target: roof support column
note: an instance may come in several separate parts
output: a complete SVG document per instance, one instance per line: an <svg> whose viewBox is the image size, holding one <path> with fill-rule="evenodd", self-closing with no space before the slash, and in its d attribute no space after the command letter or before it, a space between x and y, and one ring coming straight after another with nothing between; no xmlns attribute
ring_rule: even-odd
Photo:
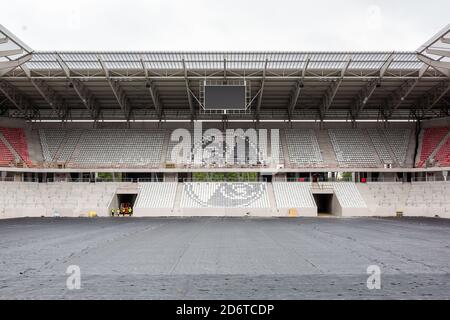
<svg viewBox="0 0 450 320"><path fill-rule="evenodd" d="M189 106L191 114L191 120L192 122L195 118L195 111L190 88L188 75L186 65L184 57L182 61L184 72L184 76L186 91L188 99Z"/></svg>
<svg viewBox="0 0 450 320"><path fill-rule="evenodd" d="M297 81L294 89L290 97L288 108L288 113L289 119L291 119L299 98L300 94L301 91L304 86L303 81L306 75L306 72L309 65L310 61L311 60L309 56L307 56L305 63L302 69L302 72L301 79Z"/></svg>
<svg viewBox="0 0 450 320"><path fill-rule="evenodd" d="M261 83L261 87L260 89L255 112L255 116L257 121L259 121L261 107L264 90L265 84L267 67L268 63L268 59L266 57L265 65L263 71L263 73Z"/></svg>

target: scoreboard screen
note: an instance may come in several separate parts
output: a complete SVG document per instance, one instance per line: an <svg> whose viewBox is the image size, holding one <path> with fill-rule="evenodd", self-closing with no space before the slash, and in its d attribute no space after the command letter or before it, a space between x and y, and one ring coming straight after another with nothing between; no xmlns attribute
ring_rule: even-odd
<svg viewBox="0 0 450 320"><path fill-rule="evenodd" d="M241 110L245 110L246 106L246 85L205 85L205 104L204 106L206 110L217 110L221 109L228 110L226 109Z"/></svg>

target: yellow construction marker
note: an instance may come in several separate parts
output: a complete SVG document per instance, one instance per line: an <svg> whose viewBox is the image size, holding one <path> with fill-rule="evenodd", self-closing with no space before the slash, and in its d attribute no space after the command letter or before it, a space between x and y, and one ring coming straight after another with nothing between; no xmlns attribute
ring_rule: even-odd
<svg viewBox="0 0 450 320"><path fill-rule="evenodd" d="M88 213L88 217L90 218L94 218L98 216L97 215L96 211L91 211Z"/></svg>
<svg viewBox="0 0 450 320"><path fill-rule="evenodd" d="M288 216L291 217L298 217L298 212L296 208L292 208L288 210L290 211L289 212Z"/></svg>

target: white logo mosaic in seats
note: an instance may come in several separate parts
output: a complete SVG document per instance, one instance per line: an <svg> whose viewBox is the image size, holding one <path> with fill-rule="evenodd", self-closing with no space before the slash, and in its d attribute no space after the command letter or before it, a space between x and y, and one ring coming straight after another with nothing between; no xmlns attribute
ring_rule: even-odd
<svg viewBox="0 0 450 320"><path fill-rule="evenodd" d="M186 195L201 207L248 207L263 197L266 191L266 184L260 183L236 182L232 183L220 182L210 183L186 183Z"/></svg>

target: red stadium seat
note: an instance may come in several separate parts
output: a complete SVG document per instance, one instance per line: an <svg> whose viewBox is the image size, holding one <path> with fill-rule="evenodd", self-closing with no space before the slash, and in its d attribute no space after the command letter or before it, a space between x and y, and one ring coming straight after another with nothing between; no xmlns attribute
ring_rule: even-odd
<svg viewBox="0 0 450 320"><path fill-rule="evenodd" d="M430 156L441 141L446 135L449 131L449 127L442 127L440 128L428 128L424 130L424 136L423 136L421 152L418 167L423 167Z"/></svg>
<svg viewBox="0 0 450 320"><path fill-rule="evenodd" d="M18 128L0 128L0 132L14 149L26 163L30 163L28 147L25 135L24 129ZM12 160L15 158L9 150L8 151L12 156ZM5 145L4 148L8 149Z"/></svg>

